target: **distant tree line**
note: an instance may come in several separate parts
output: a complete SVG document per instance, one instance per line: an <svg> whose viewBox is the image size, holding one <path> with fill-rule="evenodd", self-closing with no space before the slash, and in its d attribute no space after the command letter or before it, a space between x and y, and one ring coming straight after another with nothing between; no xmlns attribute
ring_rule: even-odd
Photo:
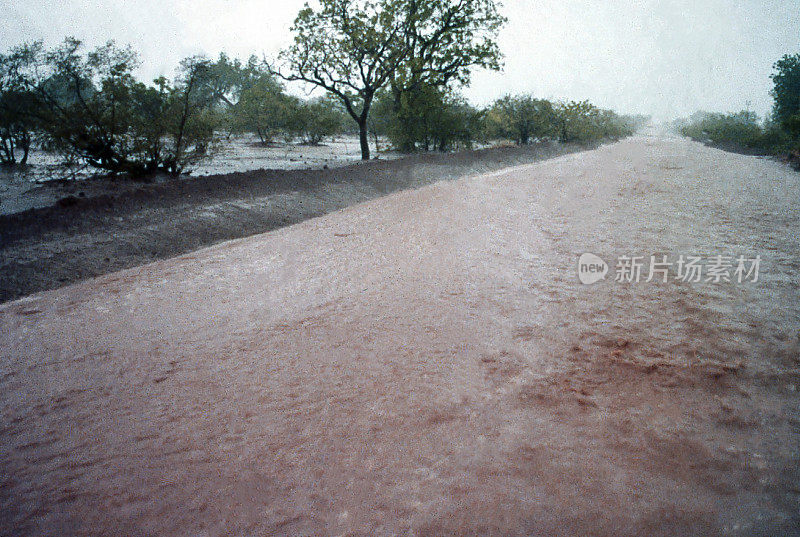
<svg viewBox="0 0 800 537"><path fill-rule="evenodd" d="M758 114L747 110L734 113L718 113L698 112L687 118L676 121L676 126L680 133L695 140L716 145L735 150L748 150L762 154L788 155L795 165L800 165L800 54L783 56L774 66L774 72L771 76L774 86L771 93L774 101L772 113L762 121Z"/></svg>
<svg viewBox="0 0 800 537"><path fill-rule="evenodd" d="M373 128L378 134L385 135L395 147L404 152L469 148L476 142L507 140L520 145L545 141L573 142L586 144L601 140L614 140L631 135L650 120L648 116L621 116L609 110L603 110L587 102L553 102L528 95L508 95L497 100L488 107L481 109L472 106L456 93L443 93L427 86L414 91L404 93L400 106L396 106L391 95L382 95L377 101Z"/></svg>
<svg viewBox="0 0 800 537"><path fill-rule="evenodd" d="M505 21L492 0L320 0L317 10L305 6L293 25L294 40L274 66L254 56L243 62L222 54L215 60L196 55L182 60L173 78L161 77L148 84L133 76L140 62L134 50L111 42L88 52L74 37L49 50L41 42L27 43L0 55L0 164L26 163L33 144L111 174L146 176L160 171L177 176L211 153L221 138L252 132L264 146L281 139L318 145L324 138L344 133L358 134L362 158L370 157L370 135L376 147L380 138L388 139L394 148L406 152L467 148L480 141L507 139L522 144L544 140L585 143L604 138L618 138L632 133L643 118L624 118L585 102L555 103L527 96L506 96L483 110L470 105L458 91L469 83L472 68L500 69L501 55L494 39ZM298 81L326 91L322 96L304 100L285 92L285 81Z"/></svg>

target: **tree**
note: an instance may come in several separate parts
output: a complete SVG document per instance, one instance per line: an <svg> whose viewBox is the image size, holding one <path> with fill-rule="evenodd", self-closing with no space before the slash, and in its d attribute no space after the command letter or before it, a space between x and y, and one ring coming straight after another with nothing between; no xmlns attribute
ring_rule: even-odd
<svg viewBox="0 0 800 537"><path fill-rule="evenodd" d="M597 126L600 110L596 107L587 101L573 101L559 104L556 108L556 120L558 131L560 141L565 143L570 142L576 142L583 143L597 139L600 137Z"/></svg>
<svg viewBox="0 0 800 537"><path fill-rule="evenodd" d="M556 114L552 104L546 100L536 99L527 95L507 96L497 100L492 106L487 117L488 128L492 136L512 140L521 145L527 144L533 139L539 139L549 137L555 134Z"/></svg>
<svg viewBox="0 0 800 537"><path fill-rule="evenodd" d="M215 128L219 121L213 106L218 102L220 95L215 84L217 77L210 61L200 55L184 59L181 63L176 80L171 87L164 85L165 94L162 137L166 137L170 142L165 148L159 167L171 175L178 175L185 171L186 167L205 157L212 141Z"/></svg>
<svg viewBox="0 0 800 537"><path fill-rule="evenodd" d="M375 3L365 0L321 0L321 10L315 11L307 5L299 13L292 28L295 35L294 44L281 53L291 72L283 77L288 80L302 81L321 87L340 99L347 112L358 125L362 159L369 159L369 148L367 134L367 123L371 106L377 91L385 85L406 55L406 50L396 44L402 40L403 22L398 3L386 0Z"/></svg>
<svg viewBox="0 0 800 537"><path fill-rule="evenodd" d="M182 62L178 75L172 83L161 77L154 86L148 86L136 80L132 73L138 63L136 53L128 47L119 47L110 42L87 53L82 53L82 42L68 37L61 45L46 51L40 42L14 48L10 56L14 58L16 84L33 99L28 109L40 131L45 145L72 160L79 160L113 175L123 173L135 176L144 176L160 170L176 175L184 171L186 166L207 154L217 119L213 108L220 94L211 62L201 57L188 58Z"/></svg>
<svg viewBox="0 0 800 537"><path fill-rule="evenodd" d="M776 72L771 75L774 87L771 93L774 99L774 106L773 115L776 122L780 123L786 131L796 138L800 137L800 54L784 55L774 66Z"/></svg>
<svg viewBox="0 0 800 537"><path fill-rule="evenodd" d="M278 132L287 130L298 106L297 99L284 94L282 87L271 77L258 80L244 89L238 101L231 111L233 131L255 132L263 145L269 144Z"/></svg>
<svg viewBox="0 0 800 537"><path fill-rule="evenodd" d="M368 128L372 135L377 152L380 150L379 141L381 136L389 136L391 131L394 127L396 120L396 115L391 93L384 89L376 95L374 106L369 118ZM396 148L400 146L395 143Z"/></svg>
<svg viewBox="0 0 800 537"><path fill-rule="evenodd" d="M35 45L26 51L30 62L27 81L29 89L36 94L40 104L41 124L51 146L75 155L93 166L113 173L125 172L139 175L146 172L147 165L136 161L133 155L135 143L130 135L129 126L134 112L132 106L137 83L131 73L138 64L137 55L129 48L119 48L111 41L86 54L81 54L82 42L73 38L68 38L58 47L47 52Z"/></svg>
<svg viewBox="0 0 800 537"><path fill-rule="evenodd" d="M498 32L507 20L499 14L497 4L492 0L407 0L405 4L407 29L404 33L407 57L395 72L390 85L396 108L399 112L403 93L424 88L445 88L452 85L464 86L469 84L472 69L476 67L494 70L500 70L502 55L496 42Z"/></svg>
<svg viewBox="0 0 800 537"><path fill-rule="evenodd" d="M470 147L480 131L480 126L482 113L470 106L463 98L445 89L424 85L420 85L415 88L402 91L399 107L394 101L391 93L383 94L376 105L376 117L375 125L388 135L394 146L406 153L421 149L428 151L432 149L443 151L459 146Z"/></svg>
<svg viewBox="0 0 800 537"><path fill-rule="evenodd" d="M635 131L647 118L633 116L623 117L609 110L600 109L587 101L559 103L555 108L555 123L560 142L575 142L585 144L605 139L619 139L623 137L632 135Z"/></svg>
<svg viewBox="0 0 800 537"><path fill-rule="evenodd" d="M232 59L222 52L217 60L208 64L210 89L223 110L222 118L229 133L242 132L251 132L257 134L263 146L268 144L277 133L287 128L287 124L296 107L297 99L285 94L282 84L278 81L265 61L252 56L244 63L237 59Z"/></svg>
<svg viewBox="0 0 800 537"><path fill-rule="evenodd" d="M443 152L451 149L470 148L481 132L483 113L470 105L463 97L452 92L441 92L440 109L431 108L425 118L426 132L424 148L428 150L428 139L430 142L430 148Z"/></svg>
<svg viewBox="0 0 800 537"><path fill-rule="evenodd" d="M313 145L318 145L324 137L334 135L341 131L344 115L336 103L323 97L319 97L302 103L297 108L297 114L295 126L296 132L302 135L306 143Z"/></svg>
<svg viewBox="0 0 800 537"><path fill-rule="evenodd" d="M11 165L18 163L26 165L33 137L33 133L36 128L36 109L37 105L35 96L24 87L23 81L20 77L20 67L24 59L18 54L13 54L6 55L0 55L0 164Z"/></svg>
<svg viewBox="0 0 800 537"><path fill-rule="evenodd" d="M699 116L692 122L682 128L681 133L694 139L706 142L710 141L716 143L731 144L741 147L753 147L757 145L764 133L757 114L751 111L743 111L731 114L707 113Z"/></svg>
<svg viewBox="0 0 800 537"><path fill-rule="evenodd" d="M292 28L295 35L294 44L280 54L291 73L282 75L286 80L302 81L323 88L341 100L347 112L358 125L362 159L369 159L368 124L370 109L377 93L390 83L396 95L424 83L429 86L440 86L452 80L468 81L470 69L476 66L499 68L499 51L493 39L504 19L500 17L492 0L463 0L453 1L417 0L320 0L321 7L317 12L307 5L298 15Z"/></svg>

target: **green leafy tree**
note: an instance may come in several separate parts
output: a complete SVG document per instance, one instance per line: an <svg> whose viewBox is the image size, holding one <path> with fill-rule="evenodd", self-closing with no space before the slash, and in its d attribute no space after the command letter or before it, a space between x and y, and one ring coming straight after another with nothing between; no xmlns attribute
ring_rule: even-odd
<svg viewBox="0 0 800 537"><path fill-rule="evenodd" d="M487 116L487 126L490 136L512 140L521 145L527 144L533 139L547 138L556 134L556 113L552 103L546 100L536 99L527 95L506 96L496 101L491 107Z"/></svg>
<svg viewBox="0 0 800 537"><path fill-rule="evenodd" d="M587 142L598 137L595 126L595 120L599 115L599 109L587 101L569 101L571 102L561 103L556 107L558 131L560 141L565 143L572 142Z"/></svg>
<svg viewBox="0 0 800 537"><path fill-rule="evenodd" d="M398 113L402 105L403 93L415 91L429 91L424 88L447 88L469 85L472 70L477 67L498 71L502 66L501 61L502 55L496 42L497 36L501 28L507 21L499 12L497 3L492 0L407 0L404 4L406 19L404 32L406 57L392 76L390 87Z"/></svg>
<svg viewBox="0 0 800 537"><path fill-rule="evenodd" d="M430 147L442 152L453 149L471 148L473 144L482 134L483 112L473 107L461 96L450 92L442 94L441 108L439 112L433 111L428 117L427 126L430 142ZM427 142L424 149L428 150Z"/></svg>
<svg viewBox="0 0 800 537"><path fill-rule="evenodd" d="M684 120L680 120L676 125L682 134L700 142L716 144L736 150L746 149L768 154L788 154L790 162L800 163L800 54L785 55L774 64L775 71L771 76L774 85L771 94L774 100L772 117L761 123L757 115L752 112L746 111L730 114L699 112Z"/></svg>
<svg viewBox="0 0 800 537"><path fill-rule="evenodd" d="M292 28L295 43L281 54L291 74L281 75L288 80L303 81L323 88L340 99L346 111L358 125L362 159L369 159L368 126L370 110L377 93L389 84L396 95L420 85L439 86L454 80L468 81L470 69L476 66L498 67L499 51L493 39L504 20L498 13L492 0L434 1L430 0L322 0L320 10L314 10L307 5L298 15Z"/></svg>
<svg viewBox="0 0 800 537"><path fill-rule="evenodd" d="M187 167L207 156L219 118L214 108L219 99L219 94L215 87L216 75L211 62L202 56L193 56L185 59L181 62L176 79L172 86L164 86L165 94L162 137L168 140L158 167L173 175L178 175L185 171Z"/></svg>
<svg viewBox="0 0 800 537"><path fill-rule="evenodd" d="M379 142L381 137L389 136L390 131L393 127L396 118L395 107L391 93L384 89L380 91L376 97L374 106L369 118L368 127L370 133L372 134L376 151L380 150ZM395 147L400 147L396 143Z"/></svg>
<svg viewBox="0 0 800 537"><path fill-rule="evenodd" d="M298 106L297 99L285 94L281 85L271 77L265 77L256 81L242 90L240 97L231 112L233 130L239 132L252 132L257 134L262 144L266 145L271 142L276 135L291 128L291 122Z"/></svg>
<svg viewBox="0 0 800 537"><path fill-rule="evenodd" d="M480 134L482 113L471 106L460 96L440 88L428 86L418 86L402 92L399 107L391 93L385 93L376 105L378 123L395 147L405 152L410 152L420 149L428 151L433 149L443 151L459 147L470 147Z"/></svg>
<svg viewBox="0 0 800 537"><path fill-rule="evenodd" d="M767 154L782 153L789 153L792 149L791 136L776 121L767 121L762 124L758 115L750 111L740 111L742 112L727 114L700 112L681 122L679 126L680 133L695 140L739 151L745 149Z"/></svg>
<svg viewBox="0 0 800 537"><path fill-rule="evenodd" d="M773 115L775 120L794 138L800 138L800 54L783 56L774 66L776 72L771 75L774 86L772 93L774 100L774 108Z"/></svg>
<svg viewBox="0 0 800 537"><path fill-rule="evenodd" d="M266 145L272 141L273 137L288 127L289 118L296 110L297 99L285 94L282 84L276 79L267 63L253 55L244 63L237 59L232 59L222 52L216 61L209 64L211 91L216 97L222 121L230 134L248 132L257 134L262 144Z"/></svg>
<svg viewBox="0 0 800 537"><path fill-rule="evenodd" d="M600 109L598 114L595 119L597 127L597 133L600 138L616 140L632 135L638 130L649 122L650 118L646 116L624 115L618 115L613 110Z"/></svg>
<svg viewBox="0 0 800 537"><path fill-rule="evenodd" d="M358 125L362 158L369 159L369 147L367 135L367 124L370 110L376 93L384 86L406 56L406 49L397 46L404 32L402 16L398 3L385 0L378 2L347 0L321 0L318 12L306 5L299 13L292 28L295 35L294 44L281 53L291 73L283 76L288 80L302 81L321 87L340 99L347 112Z"/></svg>
<svg viewBox="0 0 800 537"><path fill-rule="evenodd" d="M696 140L707 142L736 144L745 147L753 146L764 133L756 113L748 111L742 111L734 114L706 113L697 116L692 121L681 129L681 133Z"/></svg>
<svg viewBox="0 0 800 537"><path fill-rule="evenodd" d="M265 67L255 56L251 56L246 63L242 63L238 58L231 58L223 51L216 61L209 61L204 59L206 74L206 83L208 87L208 91L215 99L231 108L235 106L239 99L243 90L264 77L269 76Z"/></svg>
<svg viewBox="0 0 800 537"><path fill-rule="evenodd" d="M555 120L559 141L586 144L606 139L619 139L634 133L640 119L632 117L624 118L609 110L604 110L599 108L587 101L572 101L555 105Z"/></svg>
<svg viewBox="0 0 800 537"><path fill-rule="evenodd" d="M147 86L136 80L132 73L138 64L137 55L128 47L118 47L112 42L83 54L81 41L68 37L61 45L46 51L40 42L18 47L10 54L16 58L16 74L19 85L36 100L31 108L46 147L59 152L70 160L80 160L96 168L115 174L123 173L141 177L159 170L178 175L189 165L207 154L218 117L214 109L220 95L215 73L209 61L199 56L182 61L177 78L171 84L163 78L156 81L154 86Z"/></svg>
<svg viewBox="0 0 800 537"><path fill-rule="evenodd" d="M345 117L340 107L334 102L323 97L319 97L302 103L297 107L297 117L295 125L296 132L302 135L306 144L317 145L326 137L333 136L341 132Z"/></svg>
<svg viewBox="0 0 800 537"><path fill-rule="evenodd" d="M129 125L133 115L132 98L136 84L132 72L138 65L136 54L129 48L119 48L112 41L85 54L81 53L82 43L69 37L62 45L50 51L32 49L33 73L41 73L46 77L39 81L34 77L31 81L31 90L35 92L42 106L42 125L51 146L76 155L92 166L114 173L124 172L138 174L145 172L146 165L135 161L132 154L134 150Z"/></svg>

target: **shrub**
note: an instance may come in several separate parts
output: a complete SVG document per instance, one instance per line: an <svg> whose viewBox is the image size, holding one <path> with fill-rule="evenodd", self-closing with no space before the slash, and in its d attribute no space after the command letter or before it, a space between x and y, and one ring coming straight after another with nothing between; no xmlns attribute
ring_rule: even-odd
<svg viewBox="0 0 800 537"><path fill-rule="evenodd" d="M201 57L188 58L182 62L175 80L171 83L161 77L152 87L136 81L132 73L138 63L136 54L129 48L121 48L110 42L88 53L83 53L81 41L68 37L60 47L47 51L40 42L14 48L9 56L14 61L16 86L30 98L26 107L14 108L18 113L23 111L28 122L38 128L44 146L60 153L68 160L79 160L111 174L125 173L139 177L159 170L178 175L188 165L207 155L218 117L213 108L217 98L209 62ZM2 98L7 99L10 92L3 92Z"/></svg>
<svg viewBox="0 0 800 537"><path fill-rule="evenodd" d="M303 137L306 144L317 145L326 137L333 136L341 132L345 121L346 117L340 106L329 98L321 97L297 104L294 112L295 117L292 123L292 130Z"/></svg>
<svg viewBox="0 0 800 537"><path fill-rule="evenodd" d="M482 129L482 113L467 103L465 99L449 90L423 85L412 89L408 89L396 94L384 93L380 96L375 106L371 127L375 133L387 135L395 147L404 152L439 150L444 151L460 148L469 148L480 137Z"/></svg>
<svg viewBox="0 0 800 537"><path fill-rule="evenodd" d="M526 95L506 96L496 101L490 108L487 114L486 121L487 134L491 137L511 140L520 145L528 144L531 140L541 140L555 136L557 131L556 118L556 112L551 102Z"/></svg>
<svg viewBox="0 0 800 537"><path fill-rule="evenodd" d="M618 139L632 135L641 122L635 118L626 118L618 115L612 111L600 109L587 101L575 102L560 103L555 109L557 131L561 142L589 143L606 139Z"/></svg>

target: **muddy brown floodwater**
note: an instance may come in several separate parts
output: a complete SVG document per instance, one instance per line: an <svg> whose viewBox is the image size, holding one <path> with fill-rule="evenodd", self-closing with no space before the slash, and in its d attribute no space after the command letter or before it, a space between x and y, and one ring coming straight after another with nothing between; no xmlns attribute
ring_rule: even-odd
<svg viewBox="0 0 800 537"><path fill-rule="evenodd" d="M717 151L678 137L641 135L597 150L390 195L295 225L29 297L0 307L0 533L7 535L253 536L258 535L792 535L800 528L799 292L800 175L779 162ZM758 282L736 282L614 282L615 262L620 255L762 256ZM577 257L593 252L611 264L607 279L586 287L577 280Z"/></svg>
<svg viewBox="0 0 800 537"><path fill-rule="evenodd" d="M104 274L191 252L224 241L259 234L315 217L393 192L497 170L588 149L585 145L542 142L523 146L504 146L451 153L421 153L394 160L375 160L336 168L299 170L277 169L174 179L153 184L103 179L49 183L40 187L36 199L46 206L12 214L0 214L0 303ZM17 202L26 203L32 200L22 196Z"/></svg>

